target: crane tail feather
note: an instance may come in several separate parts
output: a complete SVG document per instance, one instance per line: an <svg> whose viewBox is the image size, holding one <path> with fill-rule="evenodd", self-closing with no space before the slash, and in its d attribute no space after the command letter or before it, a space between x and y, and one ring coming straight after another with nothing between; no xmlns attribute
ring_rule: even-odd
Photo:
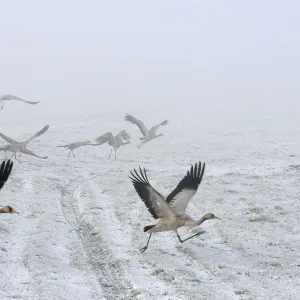
<svg viewBox="0 0 300 300"><path fill-rule="evenodd" d="M150 230L152 228L156 226L154 225L148 225L150 226L145 226L144 228L144 232L146 232Z"/></svg>

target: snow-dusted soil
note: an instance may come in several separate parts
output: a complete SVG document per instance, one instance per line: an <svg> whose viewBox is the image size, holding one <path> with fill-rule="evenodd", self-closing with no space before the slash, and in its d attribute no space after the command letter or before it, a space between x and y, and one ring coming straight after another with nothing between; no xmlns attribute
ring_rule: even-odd
<svg viewBox="0 0 300 300"><path fill-rule="evenodd" d="M1 205L9 204L19 211L20 215L0 215L0 299L56 300L65 299L75 300L110 299L210 299L265 299L300 299L300 158L299 143L300 131L287 122L285 126L274 126L275 122L267 121L258 126L230 127L202 124L195 126L192 121L179 123L169 118L170 124L160 129L165 135L137 150L139 133L136 127L123 121L124 115L116 115L112 121L107 116L99 115L50 125L50 130L27 146L39 155L49 155L47 161L23 155L21 163L15 162L11 176L1 192ZM128 177L129 171L141 165L147 169L150 182L157 190L166 195L176 186L192 164L200 160L206 162L206 170L202 184L188 207L188 213L197 218L210 211L222 219L207 221L202 227L206 233L181 245L173 232L158 233L153 236L145 253L138 252L145 244L149 235L143 232L143 227L155 222L136 193ZM55 147L64 143L95 138L107 131L115 133L125 128L132 136L132 144L119 149L117 161L107 159L111 147L105 145L97 147L87 146L74 150L76 157L67 159L68 150ZM22 132L32 133L46 125L41 122L27 130L24 125L7 120L1 122L1 132L21 140L27 138ZM200 229L179 229L182 237L186 237Z"/></svg>

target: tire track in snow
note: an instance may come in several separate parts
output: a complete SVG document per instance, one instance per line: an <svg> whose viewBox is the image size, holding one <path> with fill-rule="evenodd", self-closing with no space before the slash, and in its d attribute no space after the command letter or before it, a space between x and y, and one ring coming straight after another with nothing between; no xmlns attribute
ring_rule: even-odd
<svg viewBox="0 0 300 300"><path fill-rule="evenodd" d="M52 176L49 171L46 177L37 176L38 172L30 174L25 180L23 185L28 194L27 202L30 207L25 218L31 221L26 227L26 232L25 244L22 250L22 260L23 264L27 269L31 278L29 288L34 292L34 296L29 297L30 300L55 299L82 299L97 300L103 298L95 280L89 274L93 274L85 265L86 263L80 247L73 238L67 225L63 218L59 202L52 199L59 199L59 192L55 190L58 177ZM42 201L43 205L37 203Z"/></svg>
<svg viewBox="0 0 300 300"><path fill-rule="evenodd" d="M32 288L33 281L29 270L23 263L23 251L26 246L29 232L31 226L35 227L35 221L28 217L23 213L29 209L30 201L23 200L31 196L31 192L27 190L25 185L26 183L23 177L19 177L19 172L14 172L14 176L10 176L11 184L14 188L12 192L4 191L4 193L9 193L8 203L13 206L16 210L20 212L20 215L6 215L2 220L7 224L7 231L3 235L1 231L0 248L0 255L1 265L0 274L1 278L0 283L0 299L6 300L7 299L37 299L37 292ZM31 174L28 174L27 182L30 182Z"/></svg>
<svg viewBox="0 0 300 300"><path fill-rule="evenodd" d="M78 178L69 181L68 185L66 187L60 186L61 196L61 204L63 208L63 212L67 221L75 231L81 241L85 252L88 258L88 262L92 269L102 289L106 299L134 299L135 294L133 288L126 278L121 265L121 261L116 259L112 254L106 242L101 236L98 231L93 225L91 221L92 216L84 213L83 202L80 200L81 196L81 189L78 185Z"/></svg>

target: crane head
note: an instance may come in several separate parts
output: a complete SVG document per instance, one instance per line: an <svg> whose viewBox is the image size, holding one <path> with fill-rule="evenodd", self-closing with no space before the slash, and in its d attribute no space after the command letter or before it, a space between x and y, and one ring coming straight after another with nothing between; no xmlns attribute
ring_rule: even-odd
<svg viewBox="0 0 300 300"><path fill-rule="evenodd" d="M17 211L10 206L5 206L1 208L0 209L0 213L11 213L11 214L15 213L19 214Z"/></svg>
<svg viewBox="0 0 300 300"><path fill-rule="evenodd" d="M215 216L215 215L211 213L206 213L208 214L205 214L204 218L206 219L204 220L215 219L221 219Z"/></svg>

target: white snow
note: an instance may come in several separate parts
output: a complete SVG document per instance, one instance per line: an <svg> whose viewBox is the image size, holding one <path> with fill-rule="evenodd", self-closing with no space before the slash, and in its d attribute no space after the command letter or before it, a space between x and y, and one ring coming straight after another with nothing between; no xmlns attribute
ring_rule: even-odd
<svg viewBox="0 0 300 300"><path fill-rule="evenodd" d="M125 122L123 111L119 110L112 116L104 113L87 116L68 116L63 120L49 122L50 128L44 135L31 142L27 147L39 155L49 155L47 160L22 155L22 163L15 162L11 176L1 192L1 205L9 204L19 211L21 215L0 215L0 299L44 300L137 299L149 300L186 299L216 300L255 299L300 299L300 177L299 144L300 130L295 115L283 117L260 115L254 119L222 114L205 116L196 113L182 121L177 115L156 115L148 120L145 112L139 115L150 127L166 118L171 122L159 130L164 136L148 143L140 149L136 149L140 133L134 125ZM152 185L166 196L177 184L193 163L200 160L207 163L203 181L187 210L195 219L210 211L222 219L205 222L202 227L206 233L181 245L172 231L154 234L146 251L142 255L138 250L145 245L148 237L142 228L155 222L135 191L128 176L130 171L140 165L148 169L148 177ZM132 137L131 144L121 148L117 151L118 161L108 160L110 148L107 144L97 147L87 146L74 150L76 157L67 159L68 150L55 147L60 144L85 139L93 139L108 131L115 133L124 128ZM21 140L48 123L46 119L36 118L30 123L27 116L17 118L10 112L1 111L1 132ZM187 237L199 229L179 229L182 237Z"/></svg>

